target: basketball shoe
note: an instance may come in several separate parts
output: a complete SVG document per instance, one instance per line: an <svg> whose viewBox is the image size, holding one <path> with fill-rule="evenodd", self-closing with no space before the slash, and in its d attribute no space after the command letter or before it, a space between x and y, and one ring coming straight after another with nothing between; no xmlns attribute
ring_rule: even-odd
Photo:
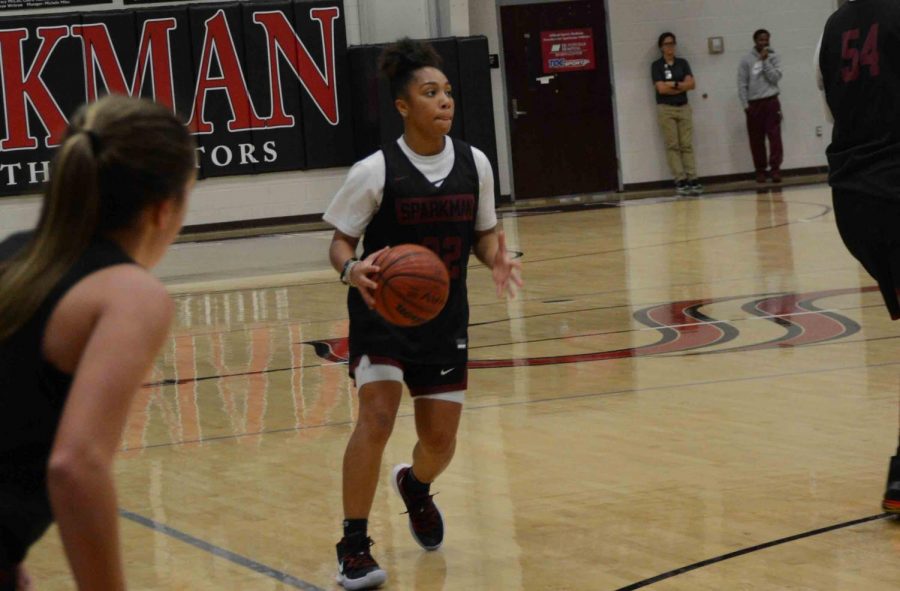
<svg viewBox="0 0 900 591"><path fill-rule="evenodd" d="M344 536L336 547L339 570L335 580L344 588L350 591L377 588L387 580L387 572L381 569L370 553L370 548L373 544L372 539L361 535Z"/></svg>
<svg viewBox="0 0 900 591"><path fill-rule="evenodd" d="M704 188L697 178L694 178L687 181L689 189L690 194L697 196L703 194Z"/></svg>
<svg viewBox="0 0 900 591"><path fill-rule="evenodd" d="M896 455L891 458L887 483L882 506L885 511L892 513L900 514L900 456Z"/></svg>
<svg viewBox="0 0 900 591"><path fill-rule="evenodd" d="M400 495L406 507L409 520L409 528L413 537L422 548L430 551L438 549L442 545L444 534L444 527L442 514L433 501L433 494L417 495L411 494L407 485L411 468L410 464L398 464L392 469L391 483L394 490Z"/></svg>

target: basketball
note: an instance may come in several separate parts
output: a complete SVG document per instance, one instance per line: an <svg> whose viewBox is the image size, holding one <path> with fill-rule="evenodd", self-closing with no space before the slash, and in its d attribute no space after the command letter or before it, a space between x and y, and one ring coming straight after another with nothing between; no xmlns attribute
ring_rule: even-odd
<svg viewBox="0 0 900 591"><path fill-rule="evenodd" d="M380 269L378 275L372 278L379 284L374 293L376 311L389 323L400 326L417 326L425 323L437 316L443 308L447 300L449 289L449 276L446 266L430 249L414 244L402 244L386 250L374 262Z"/></svg>

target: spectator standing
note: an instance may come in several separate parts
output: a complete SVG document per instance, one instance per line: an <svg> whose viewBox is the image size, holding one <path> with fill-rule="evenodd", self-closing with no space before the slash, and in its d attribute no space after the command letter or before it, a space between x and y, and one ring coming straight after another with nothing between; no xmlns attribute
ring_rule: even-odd
<svg viewBox="0 0 900 591"><path fill-rule="evenodd" d="M672 173L678 194L682 195L702 193L703 187L698 181L692 140L693 130L692 112L687 93L695 88L695 82L689 63L684 59L675 57L677 42L674 33L666 32L658 37L658 46L662 53L662 57L651 64L652 79L656 90L657 116L665 144L668 164Z"/></svg>
<svg viewBox="0 0 900 591"><path fill-rule="evenodd" d="M770 47L770 33L764 29L759 29L753 34L754 47L742 60L738 69L738 93L746 115L746 122L757 182L764 184L767 180L767 165L769 177L773 183L781 183L781 165L783 161L783 149L781 135L782 112L779 97L779 82L783 75L779 56ZM767 156L766 140L768 137L769 151Z"/></svg>

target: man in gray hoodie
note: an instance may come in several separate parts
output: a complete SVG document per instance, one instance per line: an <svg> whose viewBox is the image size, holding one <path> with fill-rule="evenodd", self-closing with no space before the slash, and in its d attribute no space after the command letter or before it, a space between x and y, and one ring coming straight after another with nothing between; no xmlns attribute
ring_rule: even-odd
<svg viewBox="0 0 900 591"><path fill-rule="evenodd" d="M782 76L780 57L769 47L770 35L766 29L758 29L753 36L755 45L751 52L742 59L738 71L738 94L746 114L747 127L756 175L757 182L766 183L766 169L768 164L770 179L775 183L781 182L781 173L780 169L783 159L783 150L781 136L781 123L782 117L778 83ZM767 158L766 137L769 141L769 153Z"/></svg>

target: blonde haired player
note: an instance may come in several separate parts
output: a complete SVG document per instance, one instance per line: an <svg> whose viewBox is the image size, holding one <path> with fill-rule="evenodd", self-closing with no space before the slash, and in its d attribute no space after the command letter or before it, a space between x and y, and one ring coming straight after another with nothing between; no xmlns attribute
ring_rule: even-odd
<svg viewBox="0 0 900 591"><path fill-rule="evenodd" d="M162 257L180 229L195 174L194 144L187 130L168 109L145 100L109 96L79 111L56 155L37 228L30 236L15 235L0 247L0 329L0 591L32 588L22 563L29 548L55 520L77 585L83 591L113 591L126 588L118 539L116 496L112 479L112 464L129 406L167 334L174 309L164 286L148 272Z"/></svg>

